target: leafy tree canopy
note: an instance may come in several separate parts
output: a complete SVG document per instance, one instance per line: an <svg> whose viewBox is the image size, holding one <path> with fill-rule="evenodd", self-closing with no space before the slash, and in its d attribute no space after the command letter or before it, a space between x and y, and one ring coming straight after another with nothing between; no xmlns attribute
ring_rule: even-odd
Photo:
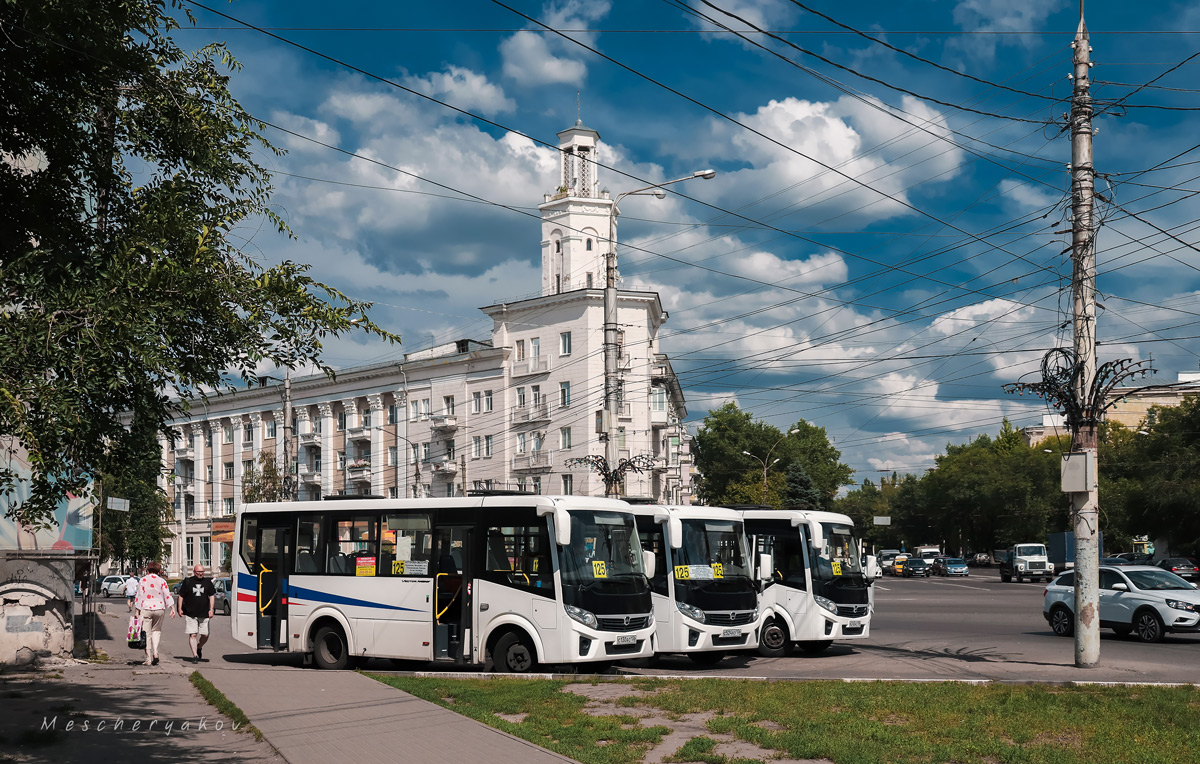
<svg viewBox="0 0 1200 764"><path fill-rule="evenodd" d="M247 235L238 229L265 220L279 232L290 233L268 206L272 181L255 156L277 152L260 133L265 126L243 112L228 90L229 75L240 67L222 44L186 52L173 41L174 14L191 18L179 0L43 3L1 0L0 15L0 267L0 436L13 436L28 452L33 471L28 500L9 511L34 527L52 523L52 507L68 492L84 492L92 476L117 469L114 460L131 434L123 425L131 411L161 432L178 411L171 401L253 378L260 365L329 367L320 362L322 340L354 330L399 340L366 317L369 306L309 277L307 266L288 261L267 265L239 247ZM16 475L2 472L0 490L12 488Z"/></svg>

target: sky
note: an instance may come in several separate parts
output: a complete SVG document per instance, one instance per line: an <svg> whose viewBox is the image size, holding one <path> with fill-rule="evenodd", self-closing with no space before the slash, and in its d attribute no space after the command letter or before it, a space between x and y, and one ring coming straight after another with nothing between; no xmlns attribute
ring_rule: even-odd
<svg viewBox="0 0 1200 764"><path fill-rule="evenodd" d="M675 184L666 198L630 197L621 204L621 288L658 291L670 318L660 337L684 388L692 427L727 400L782 429L802 419L825 428L860 482L892 471L922 473L948 445L999 432L1004 417L1022 428L1053 412L1035 398L1004 394L1004 383L1038 380L1043 353L1071 341L1069 139L1063 127L1071 93L1071 47L1080 7L1070 0L926 0L906 3L749 0L614 2L595 0L416 3L207 1L175 36L187 49L223 41L243 66L230 85L244 108L269 124L264 135L287 155L261 158L275 174L274 206L296 235L288 240L257 224L241 228L245 251L266 265L286 259L310 263L317 278L358 299L373 300L372 318L404 338L401 347L355 337L328 344L324 358L336 369L382 362L458 338L488 339L491 324L479 307L536 295L540 287L540 202L557 184L557 133L579 120L600 134L601 186L615 194L712 168L716 178ZM1200 368L1200 283L1196 194L1200 194L1200 149L1195 138L1200 2L1088 2L1097 115L1094 144L1102 225L1097 239L1099 360L1152 360L1161 382Z"/></svg>

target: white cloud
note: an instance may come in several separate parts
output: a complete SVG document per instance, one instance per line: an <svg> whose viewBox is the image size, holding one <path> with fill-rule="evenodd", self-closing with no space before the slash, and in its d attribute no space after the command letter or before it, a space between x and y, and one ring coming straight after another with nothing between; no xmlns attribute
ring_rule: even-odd
<svg viewBox="0 0 1200 764"><path fill-rule="evenodd" d="M582 59L588 54L583 48L555 34L544 32L527 30L518 32L502 41L499 48L503 59L503 74L523 87L563 83L582 84L588 70ZM585 28L607 15L610 9L609 1L567 0L563 2L549 2L543 8L538 20L555 29L572 29ZM591 47L595 47L596 37L594 33L570 32L570 36Z"/></svg>
<svg viewBox="0 0 1200 764"><path fill-rule="evenodd" d="M1060 201L1063 197L1063 193L1049 191L1043 186L1035 186L1030 182L1011 179L1006 179L1001 182L1001 194L1006 200L1012 202L1022 213L1043 208Z"/></svg>
<svg viewBox="0 0 1200 764"><path fill-rule="evenodd" d="M448 65L445 72L432 72L425 76L411 76L405 79L405 84L413 89L431 96L435 96L465 110L478 112L488 115L515 110L515 102L506 96L500 86L490 83L486 76L458 66Z"/></svg>
<svg viewBox="0 0 1200 764"><path fill-rule="evenodd" d="M966 32L1006 32L1037 31L1050 16L1066 6L1065 0L962 0L953 11L954 22ZM966 39L953 39L947 45L947 49L958 53L965 57L991 62L994 58L998 44L1031 46L1030 36L1013 34L998 35L972 34Z"/></svg>

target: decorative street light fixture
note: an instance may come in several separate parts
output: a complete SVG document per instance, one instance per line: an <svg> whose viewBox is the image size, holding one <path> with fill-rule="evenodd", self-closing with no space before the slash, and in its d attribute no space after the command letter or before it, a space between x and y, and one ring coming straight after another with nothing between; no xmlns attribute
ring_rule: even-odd
<svg viewBox="0 0 1200 764"><path fill-rule="evenodd" d="M622 193L615 197L610 209L609 249L606 258L606 280L603 298L604 314L604 379L605 413L603 425L605 440L605 461L609 470L616 470L618 458L615 428L619 413L618 397L617 316L617 283L616 218L619 213L618 205L626 196L650 193L660 199L666 196L661 187L697 178L710 179L717 175L714 169L697 170L690 175ZM620 480L610 482L606 480L606 496L618 496L620 491Z"/></svg>
<svg viewBox="0 0 1200 764"><path fill-rule="evenodd" d="M769 468L780 461L779 457L770 462L770 455L783 439L791 435L798 433L799 429L792 429L780 437L771 447L767 453L766 458L761 458L747 451L742 451L743 454L751 457L760 462L763 466L763 473L761 503L766 505L767 483L767 473Z"/></svg>

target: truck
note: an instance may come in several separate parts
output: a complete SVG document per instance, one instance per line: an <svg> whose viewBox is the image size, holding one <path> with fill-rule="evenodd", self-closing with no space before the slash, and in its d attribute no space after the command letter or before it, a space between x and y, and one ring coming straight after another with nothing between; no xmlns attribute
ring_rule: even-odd
<svg viewBox="0 0 1200 764"><path fill-rule="evenodd" d="M943 556L940 546L934 545L920 545L915 547L911 555L923 559L932 564L933 560L939 557Z"/></svg>
<svg viewBox="0 0 1200 764"><path fill-rule="evenodd" d="M1048 582L1054 577L1055 565L1049 561L1046 546L1035 542L1028 542L1013 545L1005 550L996 550L995 556L1002 555L999 562L1000 576L1003 582L1010 582L1015 578L1018 584L1027 578L1032 581L1044 580Z"/></svg>
<svg viewBox="0 0 1200 764"><path fill-rule="evenodd" d="M1049 533L1048 542L1049 561L1054 564L1056 570L1061 572L1073 568L1075 557L1075 541L1073 532ZM1102 533L1097 535L1100 552L1099 557L1104 558Z"/></svg>

